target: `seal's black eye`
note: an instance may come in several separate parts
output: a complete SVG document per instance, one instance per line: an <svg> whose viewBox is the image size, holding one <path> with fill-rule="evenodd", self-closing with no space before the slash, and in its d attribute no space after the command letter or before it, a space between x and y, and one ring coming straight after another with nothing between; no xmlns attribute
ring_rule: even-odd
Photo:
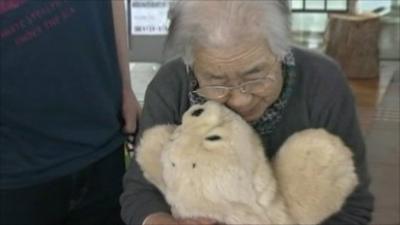
<svg viewBox="0 0 400 225"><path fill-rule="evenodd" d="M192 166L192 168L195 168L196 167L196 163L193 163Z"/></svg>
<svg viewBox="0 0 400 225"><path fill-rule="evenodd" d="M204 109L200 108L201 109L198 109L194 111L193 111L191 115L197 117L201 115L203 113Z"/></svg>
<svg viewBox="0 0 400 225"><path fill-rule="evenodd" d="M206 140L213 141L221 140L222 139L221 136L217 135L213 135L206 137Z"/></svg>
<svg viewBox="0 0 400 225"><path fill-rule="evenodd" d="M174 168L175 167L175 163L172 162L171 164Z"/></svg>

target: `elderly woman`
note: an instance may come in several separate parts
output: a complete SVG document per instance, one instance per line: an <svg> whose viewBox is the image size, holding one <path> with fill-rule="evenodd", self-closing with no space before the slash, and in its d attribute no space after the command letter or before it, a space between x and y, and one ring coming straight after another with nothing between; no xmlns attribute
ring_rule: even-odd
<svg viewBox="0 0 400 225"><path fill-rule="evenodd" d="M254 127L264 141L267 157L273 157L280 146L291 134L307 128L323 128L339 136L353 151L360 184L347 200L341 211L326 220L323 224L367 224L371 218L373 199L368 189L369 181L365 156L365 148L357 120L352 94L338 65L328 58L308 51L290 46L289 37L289 10L284 0L269 0L267 1L180 1L172 7L170 12L171 24L166 47L171 58L159 71L147 90L140 126L141 131L158 124L179 124L183 113L192 105L208 100L214 100L222 103L239 114ZM137 164L132 161L132 165L125 176L124 183L125 190L121 198L123 220L128 224L176 224L180 223L193 224L205 224L214 222L205 218L181 220L173 218L169 213L169 208L162 196L155 188L145 181Z"/></svg>

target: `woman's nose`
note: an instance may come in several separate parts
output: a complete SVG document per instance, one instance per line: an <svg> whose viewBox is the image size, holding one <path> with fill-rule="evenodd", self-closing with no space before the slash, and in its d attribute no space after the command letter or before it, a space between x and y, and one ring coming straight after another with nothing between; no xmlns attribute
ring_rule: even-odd
<svg viewBox="0 0 400 225"><path fill-rule="evenodd" d="M250 107L250 104L252 99L252 95L247 93L243 93L239 88L235 88L237 89L231 90L231 92L229 98L226 102L226 105L233 110L240 114L249 110L248 107Z"/></svg>

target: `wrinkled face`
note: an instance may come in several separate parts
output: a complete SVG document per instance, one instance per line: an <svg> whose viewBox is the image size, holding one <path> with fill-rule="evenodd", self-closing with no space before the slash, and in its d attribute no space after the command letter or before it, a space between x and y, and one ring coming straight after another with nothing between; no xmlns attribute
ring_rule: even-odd
<svg viewBox="0 0 400 225"><path fill-rule="evenodd" d="M270 105L276 101L280 94L282 87L282 79L280 63L274 56L264 40L259 39L243 42L241 44L227 48L206 48L200 47L194 49L194 62L193 69L196 77L199 82L200 88L212 86L221 86L236 87L244 83L262 79L268 77L270 81L260 84L263 85L244 92L239 88L232 89L226 97L211 100L220 102L239 114L247 121L253 121L261 117L263 113Z"/></svg>

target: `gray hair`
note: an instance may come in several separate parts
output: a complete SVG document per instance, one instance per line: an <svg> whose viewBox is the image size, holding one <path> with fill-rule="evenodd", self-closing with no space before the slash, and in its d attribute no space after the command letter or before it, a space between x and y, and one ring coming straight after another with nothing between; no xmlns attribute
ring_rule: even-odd
<svg viewBox="0 0 400 225"><path fill-rule="evenodd" d="M194 47L228 47L233 46L250 37L260 37L265 39L273 54L281 60L286 55L290 48L289 29L289 11L287 0L216 0L212 1L208 0L179 0L172 3L169 12L169 17L171 22L165 48L165 54L167 59L182 58L187 65L193 65L193 51Z"/></svg>

